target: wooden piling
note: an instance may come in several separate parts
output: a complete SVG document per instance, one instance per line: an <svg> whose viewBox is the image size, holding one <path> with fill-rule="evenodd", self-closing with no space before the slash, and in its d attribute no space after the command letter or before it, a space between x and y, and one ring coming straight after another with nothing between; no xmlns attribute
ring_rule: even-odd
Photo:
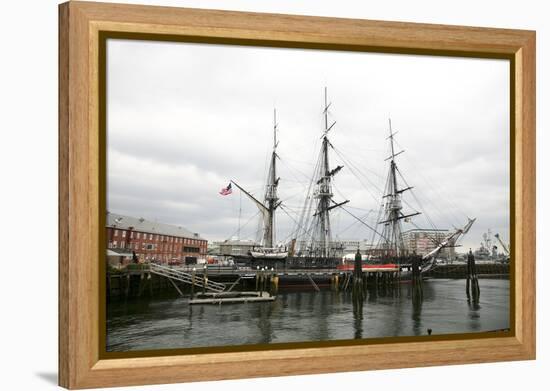
<svg viewBox="0 0 550 391"><path fill-rule="evenodd" d="M365 296L363 285L362 259L362 257L359 248L355 255L353 276L352 299L354 303L357 307L361 307L362 311L362 306Z"/></svg>
<svg viewBox="0 0 550 391"><path fill-rule="evenodd" d="M278 290L279 281L279 277L276 273L272 278L271 282L272 288L272 294L277 294Z"/></svg>
<svg viewBox="0 0 550 391"><path fill-rule="evenodd" d="M197 268L193 267L192 271L192 275L191 292L191 298L193 299L195 295L195 283L196 273L196 269Z"/></svg>
<svg viewBox="0 0 550 391"><path fill-rule="evenodd" d="M176 290L180 296L181 297L183 297L184 296L182 292L177 285L172 279L168 279L169 281Z"/></svg>
<svg viewBox="0 0 550 391"><path fill-rule="evenodd" d="M125 295L125 296L127 299L129 295L130 285L130 274L127 274L126 277Z"/></svg>
<svg viewBox="0 0 550 391"><path fill-rule="evenodd" d="M467 296L468 300L473 300L471 301L478 303L480 296L480 292L475 262L475 258L471 250L470 250L467 257L467 275L466 284Z"/></svg>
<svg viewBox="0 0 550 391"><path fill-rule="evenodd" d="M108 271L107 273L107 278L106 282L107 286L107 299L108 303L110 301L111 293L111 275Z"/></svg>
<svg viewBox="0 0 550 391"><path fill-rule="evenodd" d="M207 269L207 264L205 264L203 272L203 285L202 290L203 296L206 292L207 283L208 279L207 273L208 267Z"/></svg>
<svg viewBox="0 0 550 391"><path fill-rule="evenodd" d="M421 271L421 265L422 259L415 255L412 257L411 268L412 280L413 296L413 300L422 300L423 294L422 278Z"/></svg>

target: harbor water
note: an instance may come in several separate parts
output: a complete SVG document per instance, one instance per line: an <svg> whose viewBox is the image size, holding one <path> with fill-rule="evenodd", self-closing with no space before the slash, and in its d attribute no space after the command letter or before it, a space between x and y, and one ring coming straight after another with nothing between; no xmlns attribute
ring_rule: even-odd
<svg viewBox="0 0 550 391"><path fill-rule="evenodd" d="M190 306L185 298L169 299L141 299L109 302L107 310L107 351L140 351L162 349L298 342L366 338L427 335L427 330L431 329L433 335L504 330L509 328L509 281L505 279L479 279L481 294L478 304L468 303L465 291L465 281L461 279L434 279L423 282L423 300L412 300L411 284L402 284L396 289L369 289L363 305L362 316L353 311L351 292L320 291L278 292L275 302Z"/></svg>

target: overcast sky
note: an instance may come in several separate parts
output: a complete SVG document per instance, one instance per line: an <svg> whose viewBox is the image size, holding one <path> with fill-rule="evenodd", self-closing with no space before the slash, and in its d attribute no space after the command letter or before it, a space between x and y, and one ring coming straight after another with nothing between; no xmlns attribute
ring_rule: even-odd
<svg viewBox="0 0 550 391"><path fill-rule="evenodd" d="M300 211L319 151L323 125L323 88L328 87L331 120L337 123L329 135L336 151L330 150L331 166L345 165L334 181L336 201L350 200L348 210L374 225L388 168L388 117L397 133L398 150L406 150L397 159L398 167L415 193L406 192L404 213L416 210L426 212L414 219L416 226L430 228L428 217L438 229L464 226L467 217L478 217L474 227L463 240L464 248L479 246L482 233L489 229L500 234L507 243L509 236L509 61L479 59L266 48L195 44L108 40L107 86L108 90L107 151L108 210L115 212L182 226L211 240L222 240L239 235L243 239L256 237L257 208L237 190L225 197L217 193L232 179L258 196L262 197L272 140L273 108L277 109L278 119L280 196L286 206L277 214L277 241L288 239ZM334 235L342 239L371 239L371 232L343 211L334 210L332 221ZM403 230L415 228L405 222Z"/></svg>

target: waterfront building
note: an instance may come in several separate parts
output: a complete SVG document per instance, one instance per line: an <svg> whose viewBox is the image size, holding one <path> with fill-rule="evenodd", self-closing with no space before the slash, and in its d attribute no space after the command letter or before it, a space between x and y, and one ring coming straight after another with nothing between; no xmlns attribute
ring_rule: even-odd
<svg viewBox="0 0 550 391"><path fill-rule="evenodd" d="M411 229L402 233L402 238L405 251L410 254L415 253L419 255L425 255L437 247L449 234L449 230L443 229ZM451 246L443 248L439 254L440 258L454 259L456 255L455 248Z"/></svg>
<svg viewBox="0 0 550 391"><path fill-rule="evenodd" d="M362 254L367 254L374 248L373 244L364 239L365 240L342 240L341 242L344 247L344 254L355 254L358 248Z"/></svg>
<svg viewBox="0 0 550 391"><path fill-rule="evenodd" d="M257 242L252 240L245 240L229 239L222 242L215 242L214 244L218 246L219 255L230 256L249 256L251 250L260 245L261 244Z"/></svg>
<svg viewBox="0 0 550 391"><path fill-rule="evenodd" d="M108 212L106 222L107 253L109 259L118 259L124 262L131 262L134 252L140 261L156 262L165 264L177 263L195 264L200 259L206 259L208 241L201 237L198 233L194 233L180 226L172 225L150 221L145 219L122 215Z"/></svg>

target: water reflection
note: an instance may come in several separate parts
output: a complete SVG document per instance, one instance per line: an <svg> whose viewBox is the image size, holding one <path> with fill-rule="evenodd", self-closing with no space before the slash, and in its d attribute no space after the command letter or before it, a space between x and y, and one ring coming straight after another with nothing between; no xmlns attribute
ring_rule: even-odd
<svg viewBox="0 0 550 391"><path fill-rule="evenodd" d="M109 350L118 351L270 343L370 338L407 335L426 335L428 329L433 329L434 334L463 333L505 329L509 327L509 283L505 280L480 280L485 293L483 302L468 302L465 293L463 280L438 280L423 282L421 292L409 284L402 284L393 288L377 289L374 284L368 285L362 301L354 300L351 292L332 291L310 292L281 292L274 302L204 306L190 306L185 299L172 299L111 302L108 308L107 338Z"/></svg>
<svg viewBox="0 0 550 391"><path fill-rule="evenodd" d="M354 331L354 339L359 339L363 338L363 301L355 301L354 299L353 304L353 315L354 323L353 321Z"/></svg>
<svg viewBox="0 0 550 391"><path fill-rule="evenodd" d="M423 299L423 293L421 288L410 286L411 293L412 313L411 319L413 320L413 329L414 335L422 335L422 319L421 319Z"/></svg>
<svg viewBox="0 0 550 391"><path fill-rule="evenodd" d="M480 331L481 329L481 317L480 313L481 307L478 301L474 301L470 300L468 301L469 313L469 319L471 320L470 325L470 329L473 331Z"/></svg>
<svg viewBox="0 0 550 391"><path fill-rule="evenodd" d="M261 341L258 343L268 343L272 342L273 334L271 319L272 307L270 306L257 306L258 312L258 317L257 315L258 322L258 326L260 333L262 337Z"/></svg>

